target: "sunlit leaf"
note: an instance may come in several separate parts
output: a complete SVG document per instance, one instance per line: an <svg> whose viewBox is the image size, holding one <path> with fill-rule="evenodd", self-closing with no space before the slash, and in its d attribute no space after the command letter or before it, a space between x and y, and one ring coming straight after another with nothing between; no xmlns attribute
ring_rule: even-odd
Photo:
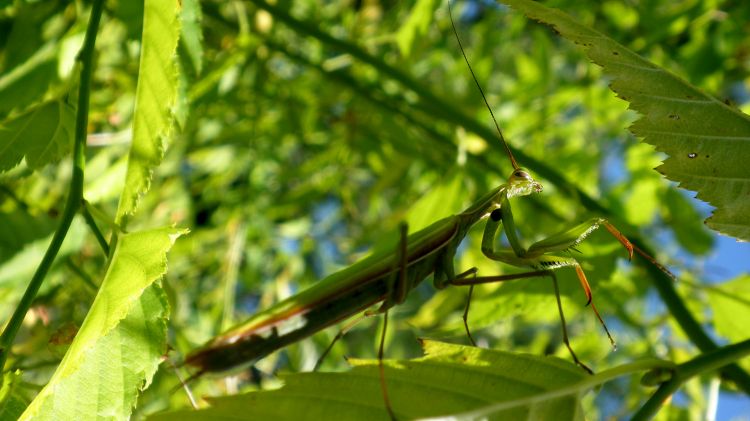
<svg viewBox="0 0 750 421"><path fill-rule="evenodd" d="M163 228L121 235L119 239L106 275L95 301L69 349L51 379L25 411L22 419L94 419L107 416L124 419L129 415L139 391L149 383L166 349L166 299L160 287L151 285L167 271L166 254L176 238L185 231L172 228Z"/></svg>
<svg viewBox="0 0 750 421"><path fill-rule="evenodd" d="M175 54L180 31L180 1L168 2L153 0L145 1L141 59L138 80L133 128L133 139L130 152L125 187L117 211L116 220L120 223L126 216L135 212L138 204L139 197L149 189L153 170L161 162L174 123L173 109L176 105L178 81Z"/></svg>
<svg viewBox="0 0 750 421"><path fill-rule="evenodd" d="M706 288L709 301L713 310L713 323L718 333L734 342L747 339L747 334L746 327L750 322L750 275L746 274L731 281L718 285L714 288Z"/></svg>
<svg viewBox="0 0 750 421"><path fill-rule="evenodd" d="M25 396L19 392L20 372L8 371L3 376L3 383L0 389L0 419L7 420L12 420L17 419L23 412L29 403Z"/></svg>
<svg viewBox="0 0 750 421"><path fill-rule="evenodd" d="M402 55L409 56L416 38L424 34L432 22L435 10L441 2L437 0L419 0L413 7L408 19L400 28L396 36L397 43Z"/></svg>
<svg viewBox="0 0 750 421"><path fill-rule="evenodd" d="M583 420L580 397L587 389L576 384L589 376L578 367L552 357L539 357L426 341L424 345L425 357L403 361L386 361L385 375L390 401L398 419L408 419L444 416L475 410L488 410L484 415L493 420L524 419L531 417L538 419ZM383 402L377 365L375 361L356 360L354 369L345 373L305 373L286 376L284 386L278 390L249 393L242 395L210 399L211 408L200 411L183 411L164 414L149 418L153 420L181 419L186 420L232 418L241 412L243 419L310 420L328 419L357 420L382 420L388 417ZM501 410L489 410L488 406L504 402L508 407ZM557 397L533 399L548 392L561 392Z"/></svg>

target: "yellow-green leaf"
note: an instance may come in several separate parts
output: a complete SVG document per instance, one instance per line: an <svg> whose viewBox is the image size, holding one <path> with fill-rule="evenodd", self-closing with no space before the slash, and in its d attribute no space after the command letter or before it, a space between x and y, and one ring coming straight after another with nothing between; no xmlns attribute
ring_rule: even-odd
<svg viewBox="0 0 750 421"><path fill-rule="evenodd" d="M149 383L165 351L167 304L162 289L154 284L167 270L166 254L177 237L186 231L173 228L162 228L153 230L124 234L119 238L104 280L91 308L73 342L51 379L25 411L21 419L71 419L82 420L108 417L123 419L129 416L139 391Z"/></svg>
<svg viewBox="0 0 750 421"><path fill-rule="evenodd" d="M426 32L433 19L435 9L440 5L440 1L434 0L419 0L413 8L407 20L399 30L396 36L396 41L403 56L409 56L415 40Z"/></svg>
<svg viewBox="0 0 750 421"><path fill-rule="evenodd" d="M27 406L29 401L19 389L20 371L8 371L2 376L3 383L0 389L0 419L7 420L18 419Z"/></svg>
<svg viewBox="0 0 750 421"><path fill-rule="evenodd" d="M162 160L168 139L171 134L174 120L173 110L176 104L178 80L178 71L175 54L180 32L180 1L145 0L141 59L139 69L133 128L133 137L126 176L125 189L121 197L115 220L120 223L129 215L136 211L139 197L149 189L152 173Z"/></svg>

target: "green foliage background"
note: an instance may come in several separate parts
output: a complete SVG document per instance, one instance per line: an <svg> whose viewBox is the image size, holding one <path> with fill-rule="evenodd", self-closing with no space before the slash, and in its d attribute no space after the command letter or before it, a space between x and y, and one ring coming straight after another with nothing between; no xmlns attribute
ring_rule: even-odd
<svg viewBox="0 0 750 421"><path fill-rule="evenodd" d="M412 231L459 211L507 177L511 167L498 142L491 135L489 118L457 48L445 4L430 0L411 2L351 2L281 1L270 9L264 2L203 2L182 0L175 74L168 63L156 64L138 80L144 33L143 3L107 1L97 41L88 131L84 197L104 215L96 220L111 240L107 219L121 223L136 205L122 205L152 185L125 227L134 233L171 225L191 229L174 243L162 283L170 309L168 358L176 362L217 333L361 257L371 247L394 237L400 221L408 221ZM458 3L459 30L473 66L518 160L545 184L544 194L513 202L521 236L527 244L592 216L605 216L629 235L647 240L659 260L679 274L678 292L695 318L724 343L747 339L740 327L749 316L747 274L707 286L717 269L703 265L716 241L690 197L653 170L665 158L626 131L638 116L609 90L609 80L575 45L505 6L481 3ZM0 266L0 321L9 318L43 254L60 214L70 179L70 155L78 77L74 64L88 20L89 2L0 2L0 145ZM748 111L750 4L727 1L558 1L548 2L705 91ZM579 247L598 304L619 344L614 353L589 310L573 272L561 271L560 281L572 342L580 358L598 371L650 356L680 363L700 353L661 304L643 267L629 264L617 242L600 232ZM113 260L102 252L81 218L76 220L16 340L9 365L22 373L8 372L2 410L17 415L50 379L71 340L57 340L61 333L81 326ZM552 289L545 279L478 288L472 303L471 323L482 347L570 359L562 343ZM467 344L460 320L467 292L453 288L436 293L427 282L392 312L386 355L391 359L420 357L419 336ZM650 394L634 376L615 380L580 400L588 418L629 416ZM332 328L259 362L264 387L280 383L273 374L309 370L336 332ZM170 392L179 383L170 364L163 364L138 399L135 417L190 405L184 394ZM350 331L324 362L323 371L346 370L343 356L374 357L379 321L371 320ZM704 377L687 382L678 401L660 414L666 418L699 418L707 409L711 379ZM250 370L230 380L206 378L190 384L197 397L255 389ZM458 269L476 266L484 275L513 271L482 258L476 229L455 261ZM148 79L165 91L152 97L147 116L163 113L157 127L137 123L136 86ZM143 157L137 183L126 177L128 155ZM157 32L150 42L169 51L170 39ZM723 382L723 396L735 392L730 382ZM148 143L146 158L133 146Z"/></svg>

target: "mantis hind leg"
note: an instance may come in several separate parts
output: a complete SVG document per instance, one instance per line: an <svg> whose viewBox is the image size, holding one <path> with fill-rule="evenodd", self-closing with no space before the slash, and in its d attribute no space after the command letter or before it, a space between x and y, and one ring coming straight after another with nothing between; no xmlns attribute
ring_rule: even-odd
<svg viewBox="0 0 750 421"><path fill-rule="evenodd" d="M371 315L366 313L358 317L347 324L338 331L334 338L320 356L316 362L313 371L317 371L320 367L322 363L327 356L330 352L335 344L347 334L352 328L358 324L363 320L370 317Z"/></svg>
<svg viewBox="0 0 750 421"><path fill-rule="evenodd" d="M383 363L384 344L388 320L388 308L393 305L393 302L403 302L408 291L407 274L407 270L408 258L407 254L408 238L408 227L404 222L400 227L400 237L398 254L399 258L399 262L398 279L394 282L392 290L393 298L387 298L383 305L384 309L383 327L381 335L378 353L378 360L379 374L382 394L387 411L391 419L395 421L397 419L391 405L388 394Z"/></svg>
<svg viewBox="0 0 750 421"><path fill-rule="evenodd" d="M579 360L572 347L570 344L568 335L566 322L560 297L556 275L551 270L547 273L552 279L555 292L556 301L559 312L562 330L563 341L575 363L590 374L593 375L594 373L589 367ZM606 330L606 325L604 325L604 326Z"/></svg>
<svg viewBox="0 0 750 421"><path fill-rule="evenodd" d="M393 272L390 279L386 279L388 286L388 292L384 301L378 309L370 311L366 311L360 316L341 328L333 340L322 354L316 363L314 370L316 370L330 351L336 342L342 338L345 334L361 321L374 315L383 314L383 326L380 338L378 352L378 364L381 389L384 402L386 409L391 420L397 420L391 405L388 393L383 362L384 349L384 345L388 322L388 310L396 304L403 302L408 292L409 287L408 258L407 252L408 240L408 227L405 223L400 225L400 237L397 252L398 259L397 266L398 270Z"/></svg>
<svg viewBox="0 0 750 421"><path fill-rule="evenodd" d="M407 275L408 257L407 253L408 239L408 227L405 223L400 225L400 237L397 256L398 256L398 271L393 273L398 277L393 281L389 281L389 293L381 307L374 313L383 313L383 326L381 334L378 352L378 362L380 385L384 403L390 419L395 421L397 419L391 405L388 393L383 362L384 346L388 321L388 309L397 303L403 302L408 292L408 282ZM367 316L368 312L364 314Z"/></svg>
<svg viewBox="0 0 750 421"><path fill-rule="evenodd" d="M582 268L576 259L569 257L550 255L544 255L528 259L533 262L532 266L544 268L545 270L550 271L564 267L570 266L574 267L577 276L587 298L586 306L590 307L603 328L614 350L617 349L616 343L593 301L593 294L590 285ZM556 280L554 285L557 285Z"/></svg>

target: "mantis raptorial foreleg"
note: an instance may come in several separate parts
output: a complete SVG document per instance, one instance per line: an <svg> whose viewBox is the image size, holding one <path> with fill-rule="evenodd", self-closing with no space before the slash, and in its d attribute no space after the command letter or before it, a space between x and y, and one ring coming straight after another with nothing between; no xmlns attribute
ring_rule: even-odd
<svg viewBox="0 0 750 421"><path fill-rule="evenodd" d="M593 302L593 298L590 286L582 268L575 258L548 254L553 252L570 250L582 241L592 232L600 226L604 226L627 250L630 259L633 255L633 247L629 240L616 229L612 224L601 218L595 218L533 244L528 250L523 247L518 239L513 221L512 211L508 199L502 201L502 206L491 213L486 225L482 243L482 251L485 256L491 259L522 267L530 267L540 270L552 270L562 267L573 266L587 298L587 302L606 332L612 346L616 348L615 342ZM505 223L503 229L512 249L495 249L495 235L499 231L501 223Z"/></svg>
<svg viewBox="0 0 750 421"><path fill-rule="evenodd" d="M499 208L492 211L487 221L482 241L482 251L485 256L493 260L500 261L519 267L530 267L538 270L530 272L495 276L477 277L475 267L458 275L453 279L441 281L440 285L470 285L469 295L463 317L464 325L471 343L475 344L468 325L468 314L474 285L487 283L502 282L538 276L550 276L552 279L563 332L563 340L575 363L591 374L592 370L580 361L570 345L556 277L552 270L570 265L575 268L577 276L585 293L589 305L604 329L612 345L616 348L615 342L593 302L593 298L590 286L583 270L578 262L572 257L555 255L550 253L571 250L599 226L603 226L627 249L629 258L633 256L633 247L629 240L611 224L602 218L595 218L537 242L527 249L522 246L516 231L510 202L506 198L501 201ZM504 222L503 229L511 247L499 249L495 248L495 236Z"/></svg>

